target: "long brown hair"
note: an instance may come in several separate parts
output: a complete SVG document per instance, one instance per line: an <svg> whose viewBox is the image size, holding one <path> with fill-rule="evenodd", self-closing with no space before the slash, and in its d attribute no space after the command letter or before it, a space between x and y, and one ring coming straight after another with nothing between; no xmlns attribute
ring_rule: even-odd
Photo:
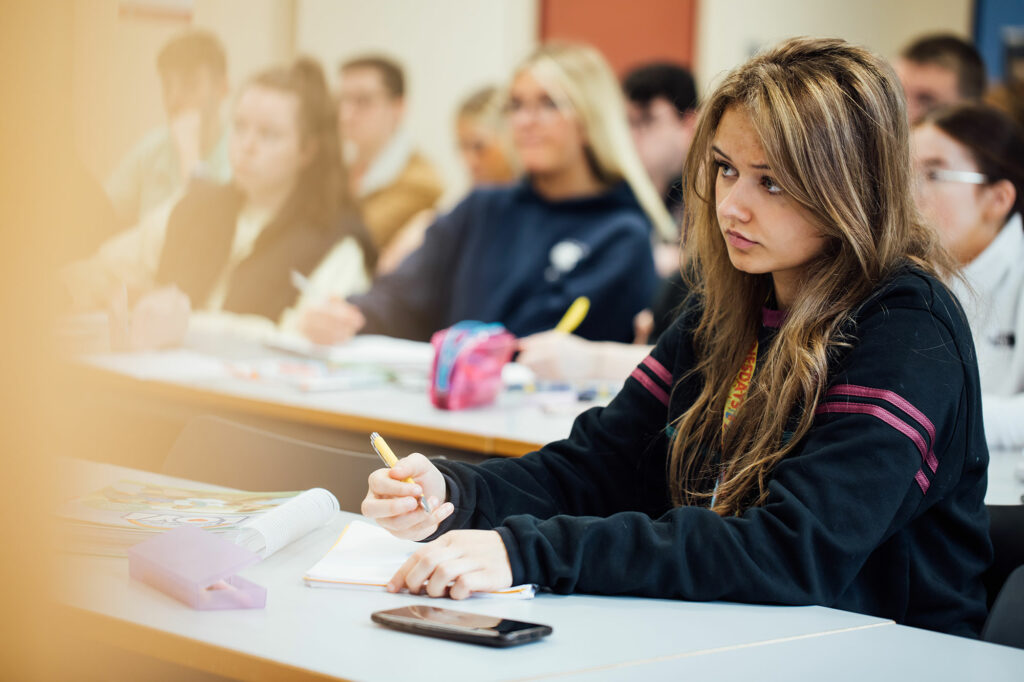
<svg viewBox="0 0 1024 682"><path fill-rule="evenodd" d="M336 106L330 94L322 68L314 59L300 56L288 66L272 68L256 75L248 84L276 90L294 95L298 102L297 125L302 142L313 146L314 151L311 159L300 172L291 194L282 208L278 218L307 221L324 229L335 230L341 225L348 229L347 234L355 238L361 247L368 272L372 272L376 262L377 252L362 221L358 218L355 203L350 193L346 170L341 160ZM339 221L343 216L350 219Z"/></svg>
<svg viewBox="0 0 1024 682"><path fill-rule="evenodd" d="M697 362L688 379L699 378L700 394L678 419L668 464L674 504L697 504L713 498L713 510L724 516L763 502L771 469L795 448L808 430L825 387L830 353L850 341L848 325L857 306L899 268L912 264L934 275L949 275L954 266L913 206L906 109L898 81L888 64L869 52L838 39L791 39L754 58L729 74L704 105L686 167L686 271L701 311L694 338ZM738 106L751 118L775 180L819 228L826 241L823 250L804 270L799 292L749 387L746 400L722 438L722 414L728 392L759 329L761 307L772 292L771 274L747 274L732 266L717 221L712 142L725 110Z"/></svg>

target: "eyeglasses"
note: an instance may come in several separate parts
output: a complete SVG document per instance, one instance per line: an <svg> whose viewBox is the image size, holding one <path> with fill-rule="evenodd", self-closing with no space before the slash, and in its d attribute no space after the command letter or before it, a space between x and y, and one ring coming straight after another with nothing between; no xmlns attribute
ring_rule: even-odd
<svg viewBox="0 0 1024 682"><path fill-rule="evenodd" d="M550 97L543 97L533 101L526 101L512 98L507 101L503 108L503 112L507 118L513 118L525 112L541 120L548 121L564 115L568 112Z"/></svg>
<svg viewBox="0 0 1024 682"><path fill-rule="evenodd" d="M989 180L985 174L973 171L958 170L935 168L930 168L919 172L917 177L920 184L932 184L938 182L950 182L968 184L981 185L988 184Z"/></svg>

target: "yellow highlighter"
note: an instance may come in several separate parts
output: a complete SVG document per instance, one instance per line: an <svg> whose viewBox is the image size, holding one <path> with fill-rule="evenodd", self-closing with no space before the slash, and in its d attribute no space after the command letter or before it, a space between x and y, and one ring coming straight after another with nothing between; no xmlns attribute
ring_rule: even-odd
<svg viewBox="0 0 1024 682"><path fill-rule="evenodd" d="M590 303L589 299L585 296L580 296L571 304L562 318L555 327L555 331L570 334L582 323L589 311Z"/></svg>
<svg viewBox="0 0 1024 682"><path fill-rule="evenodd" d="M370 436L371 446L388 468L392 468L398 463L397 458L391 449L378 432L373 432ZM431 513L432 511L424 496L421 495L419 499L422 506L426 512ZM412 477L407 477L402 481L408 483L415 483Z"/></svg>

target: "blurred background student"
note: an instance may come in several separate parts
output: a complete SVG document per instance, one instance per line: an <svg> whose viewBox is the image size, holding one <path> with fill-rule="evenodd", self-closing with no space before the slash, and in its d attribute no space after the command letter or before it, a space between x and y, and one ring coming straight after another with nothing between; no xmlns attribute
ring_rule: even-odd
<svg viewBox="0 0 1024 682"><path fill-rule="evenodd" d="M351 200L340 156L334 106L318 63L300 58L291 66L262 72L243 87L236 102L230 145L234 181L224 184L196 180L162 226L151 221L106 243L97 256L68 273L71 292L81 298L91 288L93 305L104 305L121 283L130 283L131 299L138 298L131 332L146 341L132 345L159 346L179 342L190 306L202 311L249 316L252 322L265 328L278 321L288 329L297 322L296 310L308 301L349 294L366 289L376 252Z"/></svg>
<svg viewBox="0 0 1024 682"><path fill-rule="evenodd" d="M350 187L377 248L383 251L403 226L422 210L432 208L443 193L443 184L435 169L425 157L414 149L410 138L402 126L406 111L405 99L406 87L404 72L397 62L384 56L366 55L347 60L340 67L339 119L344 159L348 167Z"/></svg>
<svg viewBox="0 0 1024 682"><path fill-rule="evenodd" d="M423 246L404 261L396 271L377 280L367 294L344 301L332 301L306 315L303 328L309 338L320 343L339 343L361 331L424 340L437 330L466 319L501 322L517 337L553 328L575 298L584 295L591 298L591 311L577 332L587 339L631 341L633 316L647 305L657 283L651 252L652 228L669 237L676 228L646 175L630 139L621 92L609 67L597 50L584 45L555 44L538 49L516 69L505 110L524 179L516 185L478 189L428 229Z"/></svg>
<svg viewBox="0 0 1024 682"><path fill-rule="evenodd" d="M630 127L640 160L676 224L681 226L683 214L682 170L693 139L697 117L697 92L692 73L682 65L668 62L655 62L638 66L627 74L623 81ZM680 267L680 246L677 240L658 240L655 249L655 263L662 281L649 308L640 312L634 320L634 343L590 342L576 335L550 331L533 335L521 341L518 361L530 367L540 379L560 381L594 379L622 380L644 358L661 333L670 326L685 294Z"/></svg>
<svg viewBox="0 0 1024 682"><path fill-rule="evenodd" d="M517 175L507 128L504 121L503 108L506 92L494 86L487 86L475 91L460 103L455 118L455 128L459 157L474 187L512 182ZM381 275L392 271L411 253L421 246L427 227L438 217L435 209L426 209L415 216L398 232L381 253L377 266L377 274Z"/></svg>
<svg viewBox="0 0 1024 682"><path fill-rule="evenodd" d="M191 176L199 175L222 183L231 177L227 148L227 127L222 119L221 109L228 92L226 55L218 38L206 30L190 30L169 41L161 50L157 59L167 124L149 133L128 152L106 182L106 189L122 227L130 227L160 204L179 196Z"/></svg>
<svg viewBox="0 0 1024 682"><path fill-rule="evenodd" d="M913 41L902 50L894 66L906 96L908 116L912 124L917 122L933 109L954 103L980 101L985 93L987 82L984 63L976 48L970 43L954 35L939 34L926 36Z"/></svg>
<svg viewBox="0 0 1024 682"><path fill-rule="evenodd" d="M967 313L978 358L986 436L991 448L1024 447L1024 227L1021 216L1024 211L1024 132L1003 113L981 104L965 104L934 111L926 116L912 131L912 144L919 179L917 202L962 268L963 279L953 279L952 286Z"/></svg>

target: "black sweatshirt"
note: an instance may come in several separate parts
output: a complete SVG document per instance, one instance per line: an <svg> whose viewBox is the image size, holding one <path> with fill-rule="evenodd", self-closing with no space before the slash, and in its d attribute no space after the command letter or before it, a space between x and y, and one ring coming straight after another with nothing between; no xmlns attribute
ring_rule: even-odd
<svg viewBox="0 0 1024 682"><path fill-rule="evenodd" d="M816 604L894 619L898 623L976 637L986 613L981 575L992 557L984 499L988 459L973 343L961 309L944 285L918 271L905 271L877 290L858 310L851 326L852 346L838 351L830 363L827 395L819 405L811 431L771 473L767 501L735 517L722 517L704 507L672 507L666 475L670 423L699 393L698 377L679 381L695 363L692 338L697 312L684 313L627 381L621 393L606 407L591 409L576 419L570 437L518 459L492 460L477 466L439 461L456 512L439 528L496 528L505 543L515 583L537 583L555 591L796 605ZM768 345L779 316L767 313L760 335Z"/></svg>

